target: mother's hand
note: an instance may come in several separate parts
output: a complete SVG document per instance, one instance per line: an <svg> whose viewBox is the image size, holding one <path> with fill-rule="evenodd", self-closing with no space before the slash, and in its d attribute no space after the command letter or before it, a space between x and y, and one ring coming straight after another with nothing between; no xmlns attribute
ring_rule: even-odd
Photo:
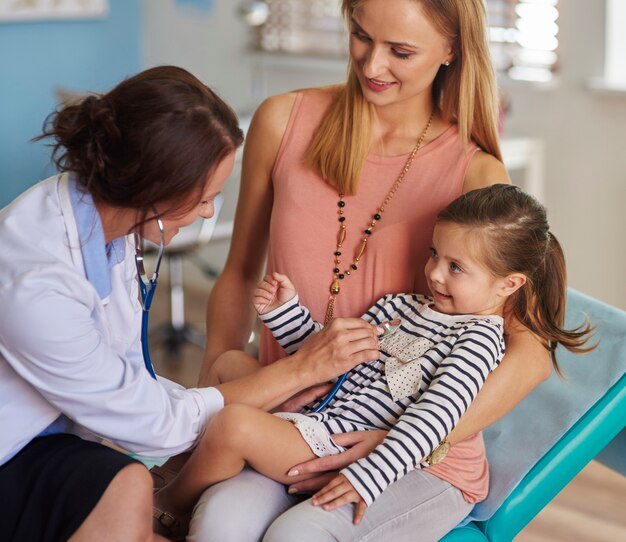
<svg viewBox="0 0 626 542"><path fill-rule="evenodd" d="M348 449L341 453L321 458L317 458L294 466L288 473L293 476L307 474L312 474L312 477L290 485L288 491L290 493L312 493L322 488L331 480L337 476L339 470L368 455L379 444L383 441L387 434L386 430L373 430L369 431L359 431L333 435L333 442Z"/></svg>

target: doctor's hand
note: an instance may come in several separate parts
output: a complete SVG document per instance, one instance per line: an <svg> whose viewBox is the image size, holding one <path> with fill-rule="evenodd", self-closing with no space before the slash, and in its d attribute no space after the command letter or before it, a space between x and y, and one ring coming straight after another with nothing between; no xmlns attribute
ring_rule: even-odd
<svg viewBox="0 0 626 542"><path fill-rule="evenodd" d="M368 323L360 318L336 318L325 327L306 340L295 354L291 358L296 358L299 366L310 385L329 381L362 363L378 359L379 355L377 337L383 333L383 329Z"/></svg>
<svg viewBox="0 0 626 542"><path fill-rule="evenodd" d="M326 511L331 511L351 502L355 503L355 509L353 519L353 524L358 525L366 511L367 505L363 499L344 475L340 474L332 480L312 497L312 504L316 506L320 506Z"/></svg>
<svg viewBox="0 0 626 542"><path fill-rule="evenodd" d="M302 493L309 494L320 489L337 476L339 470L370 454L372 450L382 442L387 435L387 430L372 430L370 431L359 431L332 435L333 440L337 445L347 448L343 453L315 459L294 466L289 470L289 475L313 474L313 477L295 483L289 486L288 490L289 494Z"/></svg>

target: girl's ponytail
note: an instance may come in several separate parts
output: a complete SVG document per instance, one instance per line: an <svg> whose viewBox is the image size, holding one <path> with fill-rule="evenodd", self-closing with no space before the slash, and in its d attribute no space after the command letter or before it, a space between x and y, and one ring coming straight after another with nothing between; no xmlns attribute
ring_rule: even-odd
<svg viewBox="0 0 626 542"><path fill-rule="evenodd" d="M567 349L573 352L582 353L592 350L595 346L585 347L584 345L593 329L588 320L575 329L568 330L563 327L565 318L567 274L564 254L560 244L552 232L548 231L545 254L542 262L528 281L520 295L526 298L524 311L515 303L515 314L525 326L539 336L549 348L553 365L558 374L562 376L556 358L556 347L560 344Z"/></svg>

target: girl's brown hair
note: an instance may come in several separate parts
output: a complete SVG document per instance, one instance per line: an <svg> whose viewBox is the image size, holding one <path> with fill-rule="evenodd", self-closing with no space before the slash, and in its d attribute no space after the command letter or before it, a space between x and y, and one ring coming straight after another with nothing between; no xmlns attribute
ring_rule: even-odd
<svg viewBox="0 0 626 542"><path fill-rule="evenodd" d="M454 58L450 65L441 67L433 83L433 99L436 110L444 120L458 125L459 133L464 144L473 141L484 151L502 160L498 135L498 118L497 89L488 44L484 0L414 0L420 4L438 32L452 43ZM368 153L372 114L369 105L364 99L358 79L350 62L348 70L348 81L339 90L336 98L327 111L312 141L307 154L307 163L330 184L346 194L356 194L362 166ZM349 26L355 10L363 0L342 0L342 10L345 21Z"/></svg>
<svg viewBox="0 0 626 542"><path fill-rule="evenodd" d="M512 273L520 273L526 276L526 283L511 296L507 307L522 324L539 337L550 352L554 368L560 373L556 359L555 350L558 343L573 352L586 352L594 348L584 347L593 329L589 322L570 330L563 328L567 288L565 258L559 242L550 231L545 208L534 198L514 185L496 184L488 187L471 191L458 198L438 214L437 222L449 222L474 230L482 251L481 256L486 266L495 276L504 277Z"/></svg>
<svg viewBox="0 0 626 542"><path fill-rule="evenodd" d="M186 206L193 206L201 196L207 177L225 157L242 143L243 137L235 114L226 103L188 71L174 66L161 66L146 70L125 80L103 95L91 95L80 102L60 109L46 119L43 132L37 139L54 138L52 158L59 170L76 173L77 182L88 190L96 202L102 202L115 207L139 209L145 217L157 204L168 203L168 212L185 212Z"/></svg>

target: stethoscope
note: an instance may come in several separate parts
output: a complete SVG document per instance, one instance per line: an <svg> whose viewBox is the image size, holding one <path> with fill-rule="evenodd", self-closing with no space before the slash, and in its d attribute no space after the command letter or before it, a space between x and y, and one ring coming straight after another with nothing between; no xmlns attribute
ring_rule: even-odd
<svg viewBox="0 0 626 542"><path fill-rule="evenodd" d="M348 371L339 377L331 390L322 401L312 412L317 413L325 409L338 392L347 377ZM401 321L398 319L382 322L379 326L383 328L383 333L378 338L379 340L395 332L400 326Z"/></svg>
<svg viewBox="0 0 626 542"><path fill-rule="evenodd" d="M154 272L151 279L147 282L141 277L146 275L144 264L144 255L143 238L137 233L134 234L135 242L135 260L137 271L137 278L140 292L142 309L142 317L141 340L143 357L145 366L151 376L156 380L156 375L150 357L148 345L148 324L149 312L157 285L158 274L164 249L164 230L162 221L160 217L155 216L160 235L160 239Z"/></svg>

